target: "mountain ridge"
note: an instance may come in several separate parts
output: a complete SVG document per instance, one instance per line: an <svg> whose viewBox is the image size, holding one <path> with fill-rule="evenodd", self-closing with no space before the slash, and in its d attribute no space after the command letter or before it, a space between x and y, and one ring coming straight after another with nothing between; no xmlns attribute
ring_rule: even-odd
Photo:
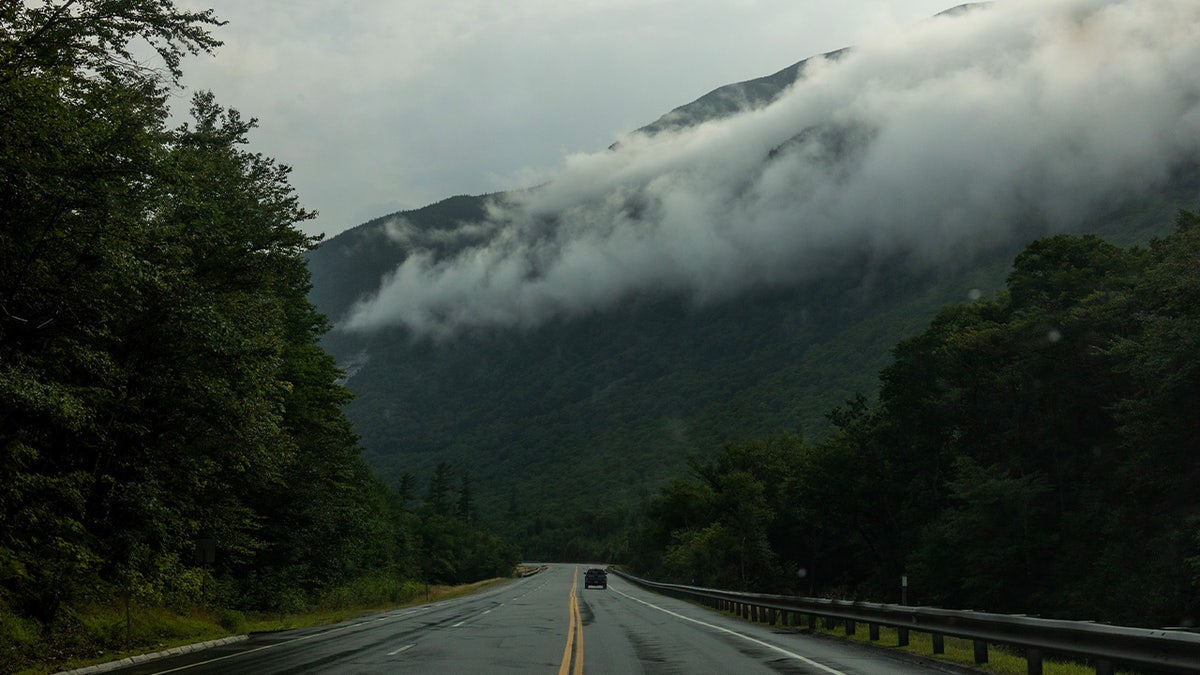
<svg viewBox="0 0 1200 675"><path fill-rule="evenodd" d="M683 293L646 290L629 294L613 307L596 307L534 325L478 327L447 337L421 337L402 327L330 331L323 343L348 372L347 385L357 396L347 412L362 440L366 460L389 482L406 474L426 478L441 461L473 476L482 509L525 545L525 555L548 558L602 555L620 545L602 540L629 522L636 505L669 478L687 471L687 455L707 456L725 444L773 434L822 435L828 428L827 411L859 393L872 395L895 342L921 331L941 306L989 295L1002 286L1012 259L1028 241L1051 232L1091 232L1126 246L1168 232L1178 208L1194 208L1200 196L1196 165L1188 163L1160 187L1113 196L1101 204L1079 205L1069 227L1033 212L987 244L934 263L903 246L880 250L869 239L825 259L821 269L795 283L756 283L736 297L699 302ZM312 302L336 324L414 252L428 257L432 269L460 251L485 246L497 233L492 208L518 192L449 198L423 208L380 217L330 239L308 256L313 274ZM719 88L641 128L641 135L653 135L728 116L731 106L764 106L804 76L806 59L768 76ZM836 168L872 129L833 119L822 125L804 125L760 158L764 164L799 150Z"/></svg>

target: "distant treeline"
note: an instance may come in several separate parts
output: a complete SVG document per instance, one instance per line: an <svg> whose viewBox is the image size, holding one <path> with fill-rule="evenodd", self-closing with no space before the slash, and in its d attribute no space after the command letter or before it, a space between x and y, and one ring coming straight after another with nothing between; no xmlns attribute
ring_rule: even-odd
<svg viewBox="0 0 1200 675"><path fill-rule="evenodd" d="M349 397L333 359L317 345L327 323L306 300L310 278L302 255L316 244L294 226L314 215L300 207L288 180L289 168L242 148L255 124L201 92L192 99L192 122L168 129L168 98L177 95L181 57L214 49L212 12L181 12L170 1L80 0L72 3L6 3L0 13L0 640L7 656L15 644L50 643L83 605L130 597L134 602L288 611L303 607L327 590L368 576L456 583L510 572L518 554L464 514L406 499L376 479L361 460L357 439L341 410ZM157 50L162 64L152 69L131 55L131 43L143 39Z"/></svg>
<svg viewBox="0 0 1200 675"><path fill-rule="evenodd" d="M692 477L674 481L650 500L642 524L631 537L629 559L639 571L657 578L714 587L899 601L906 575L909 603L1158 626L1197 625L1200 607L1200 217L1182 211L1175 232L1144 247L1121 249L1092 236L1059 236L1035 241L1016 257L1005 289L995 296L944 308L924 332L893 347L894 362L882 372L878 402L859 397L828 414L835 429L818 443L787 436L728 446L709 460L692 460Z"/></svg>

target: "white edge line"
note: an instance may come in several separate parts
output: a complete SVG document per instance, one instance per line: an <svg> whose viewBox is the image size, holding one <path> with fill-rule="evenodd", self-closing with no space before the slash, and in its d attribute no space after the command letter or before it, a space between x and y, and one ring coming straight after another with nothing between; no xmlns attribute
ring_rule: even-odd
<svg viewBox="0 0 1200 675"><path fill-rule="evenodd" d="M403 652L415 646L415 643L407 644L393 651L388 653L387 656L394 656Z"/></svg>
<svg viewBox="0 0 1200 675"><path fill-rule="evenodd" d="M160 671L155 671L155 675L163 675L190 669L199 666L214 663L219 661L297 642L327 635L344 630L361 626L361 623L349 624L341 627L301 636L293 639L256 648L237 652L208 660L185 665L171 669ZM419 611L415 611L410 614L420 613Z"/></svg>
<svg viewBox="0 0 1200 675"><path fill-rule="evenodd" d="M741 633L680 614L626 594L618 590L612 589L617 593L624 597L675 617L690 622L732 635L780 653L805 663L832 675L848 675L843 672L824 665L813 660L780 647Z"/></svg>

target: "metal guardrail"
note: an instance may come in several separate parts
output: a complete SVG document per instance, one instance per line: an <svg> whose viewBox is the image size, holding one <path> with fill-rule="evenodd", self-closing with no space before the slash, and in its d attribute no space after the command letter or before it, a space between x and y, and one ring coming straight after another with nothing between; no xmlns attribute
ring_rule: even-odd
<svg viewBox="0 0 1200 675"><path fill-rule="evenodd" d="M878 639L880 625L895 628L899 635L899 646L908 645L909 630L932 634L934 653L941 653L945 635L974 641L975 663L987 663L988 644L1000 644L1016 647L1026 655L1029 675L1041 675L1043 658L1050 654L1084 659L1093 664L1098 675L1112 675L1115 666L1147 668L1160 672L1200 673L1200 634L1162 629L1133 628L1086 622L1046 619L1026 616L789 596L745 593L653 582L633 576L615 567L612 572L636 584L666 595L690 600L758 622L798 626L802 615L808 617L809 628L815 628L818 618L844 622L846 634L854 634L857 623L867 623L872 641Z"/></svg>

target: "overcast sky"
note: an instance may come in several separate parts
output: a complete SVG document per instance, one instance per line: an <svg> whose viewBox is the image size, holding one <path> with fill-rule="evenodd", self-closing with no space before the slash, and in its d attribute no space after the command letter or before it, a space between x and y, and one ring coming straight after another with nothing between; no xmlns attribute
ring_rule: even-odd
<svg viewBox="0 0 1200 675"><path fill-rule="evenodd" d="M479 194L536 185L557 174L570 154L602 150L618 137L721 85L767 75L806 57L871 40L960 3L952 0L389 0L180 0L181 7L214 9L229 24L215 31L225 43L214 57L198 56L185 62L185 86L213 90L220 102L261 120L251 147L293 167L292 182L306 207L320 211L318 219L301 225L307 232L332 235L383 214L420 207L455 194Z"/></svg>

